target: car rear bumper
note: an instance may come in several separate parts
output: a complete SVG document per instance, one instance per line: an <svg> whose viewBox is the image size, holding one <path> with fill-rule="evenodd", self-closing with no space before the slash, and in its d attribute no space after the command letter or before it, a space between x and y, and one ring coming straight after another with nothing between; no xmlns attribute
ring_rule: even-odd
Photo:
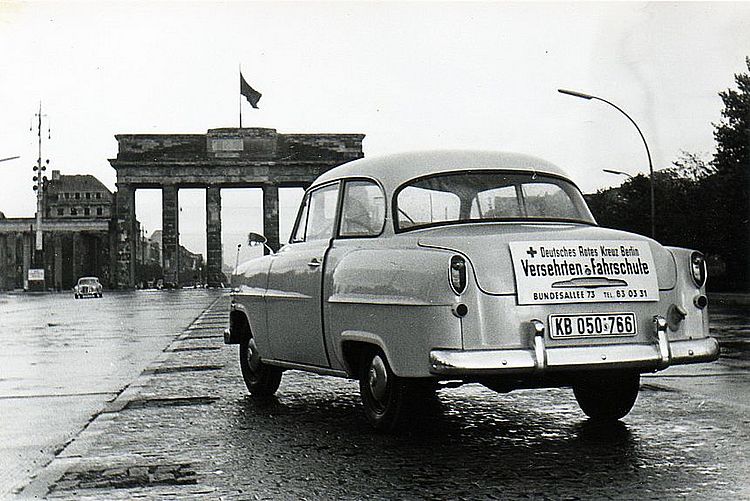
<svg viewBox="0 0 750 501"><path fill-rule="evenodd" d="M710 337L689 340L667 341L665 335L652 344L606 345L594 346L546 348L540 335L535 337L533 349L493 350L431 350L430 355L430 372L435 375L448 376L475 376L534 373L577 370L606 369L632 369L642 371L661 369L674 365L715 361L719 355L719 346L717 340Z"/></svg>

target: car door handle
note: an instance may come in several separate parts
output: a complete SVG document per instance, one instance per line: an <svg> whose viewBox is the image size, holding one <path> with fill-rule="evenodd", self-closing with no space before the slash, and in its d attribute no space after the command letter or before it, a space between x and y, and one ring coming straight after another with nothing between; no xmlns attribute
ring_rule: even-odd
<svg viewBox="0 0 750 501"><path fill-rule="evenodd" d="M311 258L313 259L306 264L311 267L317 267L321 265L322 263L322 261L317 258Z"/></svg>

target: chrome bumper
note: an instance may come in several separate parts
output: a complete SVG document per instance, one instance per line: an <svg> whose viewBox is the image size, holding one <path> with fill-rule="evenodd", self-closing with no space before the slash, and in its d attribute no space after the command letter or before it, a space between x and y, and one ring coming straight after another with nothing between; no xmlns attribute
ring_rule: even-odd
<svg viewBox="0 0 750 501"><path fill-rule="evenodd" d="M667 337L666 324L661 317L654 318L655 342L651 344L608 345L546 348L544 341L544 330L536 329L531 349L493 350L431 350L430 355L430 372L435 375L458 376L472 376L539 373L556 371L602 369L622 369L631 368L645 371L665 368L674 365L715 361L719 355L719 345L715 338L708 337L700 339L669 341Z"/></svg>

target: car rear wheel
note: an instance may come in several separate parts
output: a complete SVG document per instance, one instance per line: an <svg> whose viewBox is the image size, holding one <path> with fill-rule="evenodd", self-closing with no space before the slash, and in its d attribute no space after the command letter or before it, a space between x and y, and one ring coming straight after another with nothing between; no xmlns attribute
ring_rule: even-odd
<svg viewBox="0 0 750 501"><path fill-rule="evenodd" d="M582 411L593 420L604 421L616 421L628 414L634 405L638 394L640 382L640 374L628 372L605 375L599 374L588 377L574 384L573 389L575 397Z"/></svg>
<svg viewBox="0 0 750 501"><path fill-rule="evenodd" d="M414 381L396 376L392 371L382 350L377 350L365 356L359 379L360 393L366 417L369 422L377 431L386 432L392 431L403 426L407 420L413 419L420 413L440 405L434 392L436 387L428 382Z"/></svg>
<svg viewBox="0 0 750 501"><path fill-rule="evenodd" d="M273 395L279 387L282 375L282 370L277 367L265 364L261 360L254 339L250 339L241 343L239 351L241 372L248 391L255 397L265 398Z"/></svg>

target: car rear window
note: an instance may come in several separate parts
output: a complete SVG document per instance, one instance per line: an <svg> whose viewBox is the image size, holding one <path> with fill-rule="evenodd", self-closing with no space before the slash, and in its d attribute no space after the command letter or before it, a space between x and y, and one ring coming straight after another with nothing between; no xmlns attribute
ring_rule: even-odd
<svg viewBox="0 0 750 501"><path fill-rule="evenodd" d="M407 183L398 189L395 198L394 209L397 232L422 227L466 222L489 221L570 221L596 224L580 192L572 183L560 178L532 173L511 173L500 171L463 171L420 178Z"/></svg>

